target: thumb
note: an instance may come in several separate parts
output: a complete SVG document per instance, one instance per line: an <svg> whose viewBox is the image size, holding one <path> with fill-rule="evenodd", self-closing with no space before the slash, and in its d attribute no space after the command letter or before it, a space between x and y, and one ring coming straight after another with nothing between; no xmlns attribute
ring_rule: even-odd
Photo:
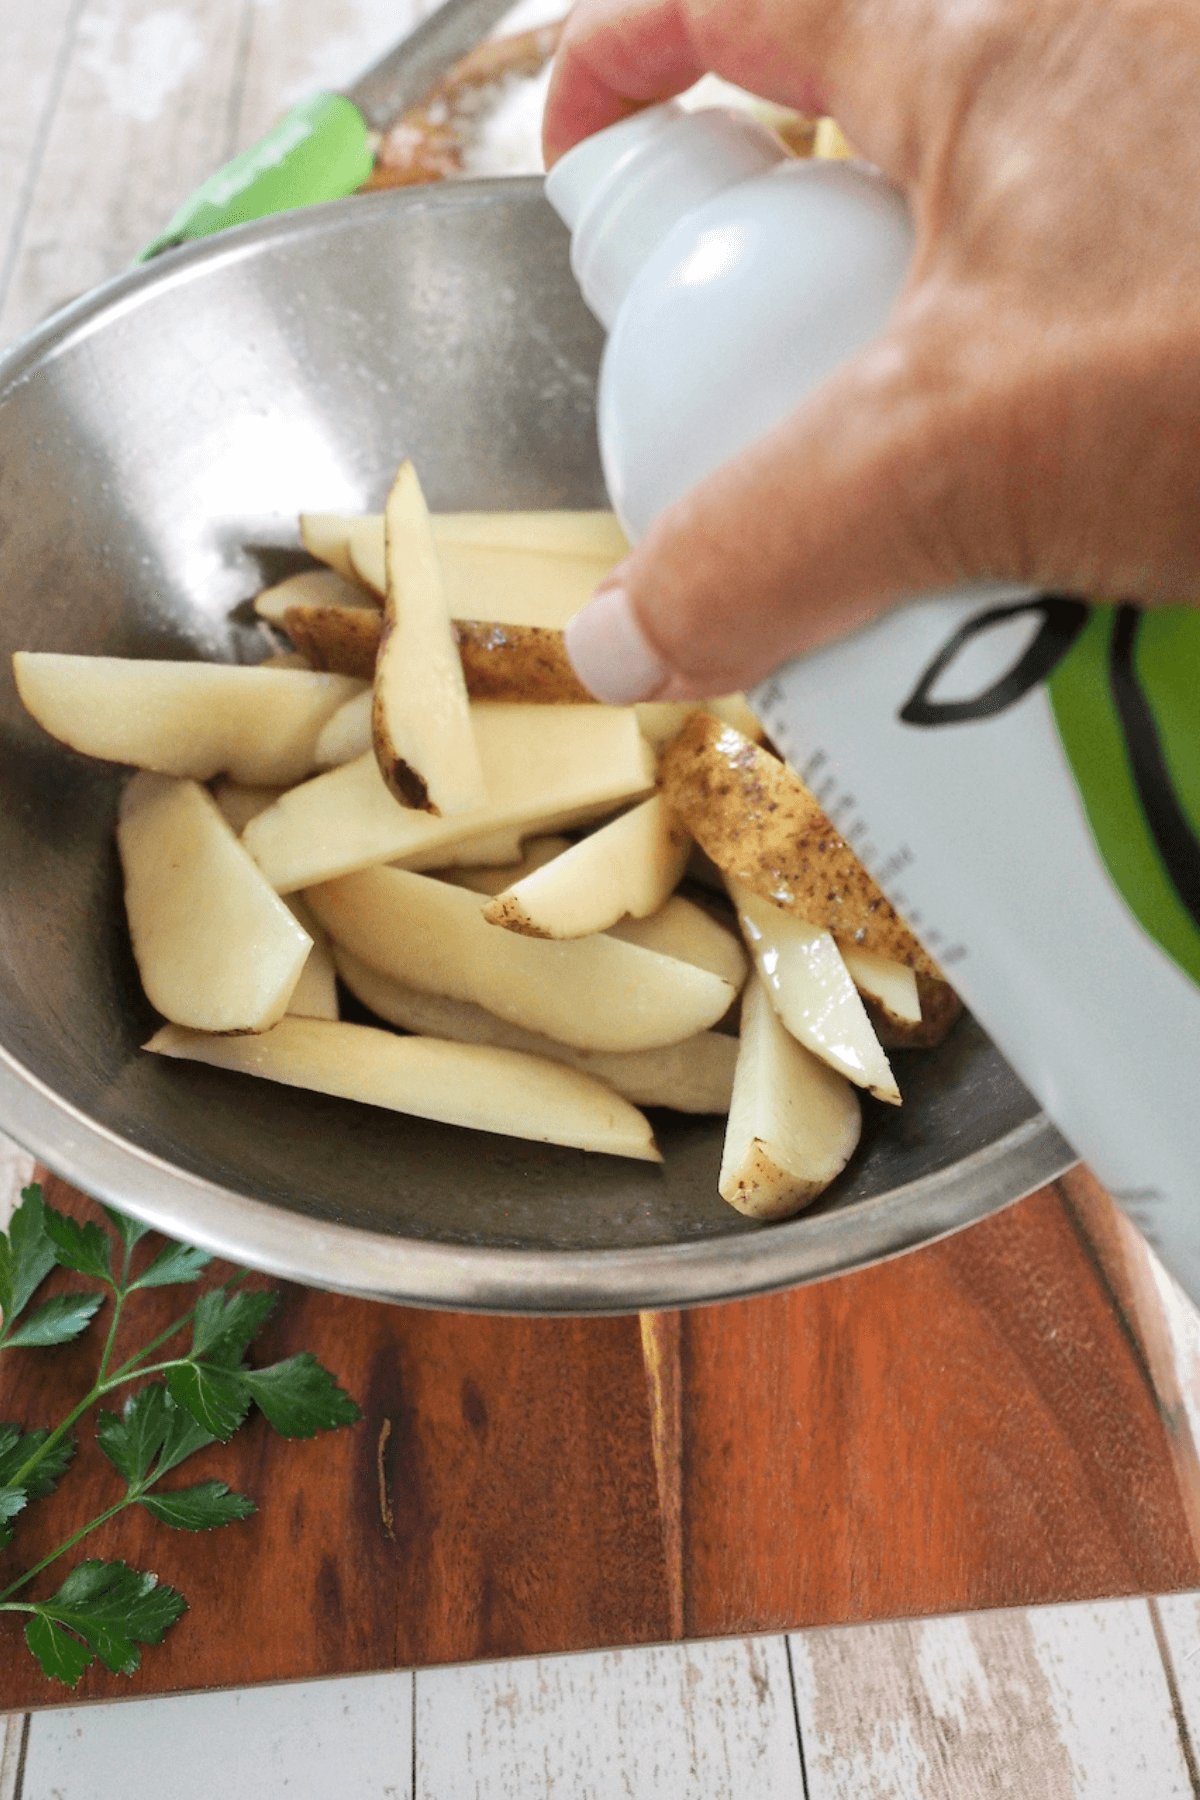
<svg viewBox="0 0 1200 1800"><path fill-rule="evenodd" d="M984 574L1023 579L1006 539L1005 506L1011 495L1003 466L1004 418L1022 404L1014 392L985 373L997 364L975 334L951 329L942 309L921 308L922 321L897 319L886 335L835 375L781 425L721 468L665 512L566 629L567 654L584 685L600 699L625 704L644 698L682 699L746 689L789 658L854 629L894 602ZM959 355L954 343L974 341L974 354Z"/></svg>

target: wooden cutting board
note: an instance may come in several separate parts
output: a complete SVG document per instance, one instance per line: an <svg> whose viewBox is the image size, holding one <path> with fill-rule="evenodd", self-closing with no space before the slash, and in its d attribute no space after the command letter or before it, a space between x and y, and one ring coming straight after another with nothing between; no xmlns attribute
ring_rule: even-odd
<svg viewBox="0 0 1200 1800"><path fill-rule="evenodd" d="M481 1659L1200 1586L1200 1473L1143 1244L1081 1170L970 1230L875 1269L785 1294L683 1313L586 1320L490 1318L395 1308L287 1286L254 1360L313 1350L362 1404L362 1424L309 1442L282 1442L257 1417L226 1446L213 1446L182 1471L179 1486L214 1475L259 1501L254 1519L193 1538L131 1509L74 1553L123 1558L181 1589L192 1609L129 1680L92 1667L72 1698L105 1698ZM95 1326L78 1344L0 1357L0 1418L50 1424L86 1385L98 1354ZM0 1587L120 1492L85 1420L76 1466L56 1497L33 1506L0 1564ZM62 1702L73 1696L46 1682L19 1640L21 1620L0 1614L0 1711ZM144 1295L137 1337L181 1310L170 1290ZM90 1202L48 1177L47 1198L78 1216L98 1216ZM53 1592L62 1576L48 1569L34 1592Z"/></svg>

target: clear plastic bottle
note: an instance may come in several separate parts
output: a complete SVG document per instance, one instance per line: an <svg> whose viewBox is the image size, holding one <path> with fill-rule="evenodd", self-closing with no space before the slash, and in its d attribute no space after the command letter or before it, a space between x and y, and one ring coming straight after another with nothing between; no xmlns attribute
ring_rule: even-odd
<svg viewBox="0 0 1200 1800"><path fill-rule="evenodd" d="M1200 1303L1200 610L1090 605L1071 597L979 586L912 600L856 634L780 669L750 697L777 743L1052 1118L1143 1230L1190 1295ZM700 479L762 434L883 328L904 276L913 243L904 200L861 164L795 162L750 118L721 111L686 114L673 104L640 113L575 147L547 176L547 196L572 230L572 265L587 301L609 332L598 396L599 445L613 504L632 539Z"/></svg>

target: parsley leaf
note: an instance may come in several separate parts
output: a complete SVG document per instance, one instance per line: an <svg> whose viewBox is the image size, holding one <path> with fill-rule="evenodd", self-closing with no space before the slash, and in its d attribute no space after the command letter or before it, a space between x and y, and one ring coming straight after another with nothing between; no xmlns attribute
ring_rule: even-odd
<svg viewBox="0 0 1200 1800"><path fill-rule="evenodd" d="M130 1289L157 1287L189 1282L198 1278L213 1260L211 1254L202 1250L181 1244L168 1242L139 1278L130 1284Z"/></svg>
<svg viewBox="0 0 1200 1800"><path fill-rule="evenodd" d="M0 1487L0 1549L6 1547L11 1541L14 1534L13 1520L24 1508L27 1503L28 1496L25 1488Z"/></svg>
<svg viewBox="0 0 1200 1800"><path fill-rule="evenodd" d="M35 1618L64 1627L82 1639L113 1674L132 1674L140 1665L139 1644L156 1644L187 1607L183 1597L168 1586L160 1586L155 1575L134 1570L122 1562L84 1561L69 1574L56 1595L34 1605ZM80 1663L76 1645L74 1659L58 1642L43 1635L32 1641L33 1620L25 1635L45 1672L73 1685L92 1658ZM42 1648L67 1665L68 1673L63 1675L43 1661ZM73 1681L68 1671L75 1669Z"/></svg>
<svg viewBox="0 0 1200 1800"><path fill-rule="evenodd" d="M57 1259L55 1246L47 1234L45 1220L46 1210L41 1186L35 1184L22 1191L22 1202L11 1216L8 1234L0 1233L0 1310L5 1328L10 1328Z"/></svg>
<svg viewBox="0 0 1200 1800"><path fill-rule="evenodd" d="M235 1290L231 1295L219 1288L202 1294L194 1310L192 1357L202 1356L215 1365L232 1369L238 1366L251 1341L265 1323L276 1305L276 1295L270 1291Z"/></svg>
<svg viewBox="0 0 1200 1800"><path fill-rule="evenodd" d="M48 1678L57 1679L73 1689L83 1673L95 1660L91 1651L44 1615L36 1614L25 1627L25 1638L28 1646Z"/></svg>
<svg viewBox="0 0 1200 1800"><path fill-rule="evenodd" d="M98 1416L97 1440L102 1452L132 1487L142 1481L166 1435L170 1402L165 1385L157 1382L145 1386L126 1400L120 1416L102 1410Z"/></svg>
<svg viewBox="0 0 1200 1800"><path fill-rule="evenodd" d="M71 1341L83 1332L104 1300L104 1295L71 1293L57 1296L46 1302L20 1324L5 1341L8 1347L47 1346Z"/></svg>
<svg viewBox="0 0 1200 1800"><path fill-rule="evenodd" d="M149 1228L141 1222L121 1213L117 1209L104 1205L103 1210L110 1222L118 1232L127 1248L132 1249Z"/></svg>
<svg viewBox="0 0 1200 1800"><path fill-rule="evenodd" d="M246 1496L231 1491L225 1482L210 1480L192 1487L163 1494L154 1493L143 1496L138 1503L163 1523L176 1528L191 1531L209 1530L248 1517L256 1511L255 1503Z"/></svg>
<svg viewBox="0 0 1200 1800"><path fill-rule="evenodd" d="M167 1428L152 1479L157 1480L198 1450L216 1441L215 1434L197 1421L188 1410L175 1404L168 1394Z"/></svg>
<svg viewBox="0 0 1200 1800"><path fill-rule="evenodd" d="M42 1428L25 1433L16 1424L0 1424L0 1484L11 1484L13 1478L35 1452L39 1451L51 1434L48 1429ZM31 1498L42 1498L50 1494L69 1464L74 1453L75 1443L70 1437L63 1437L20 1484L20 1489Z"/></svg>
<svg viewBox="0 0 1200 1800"><path fill-rule="evenodd" d="M167 1371L167 1384L173 1401L188 1411L200 1426L222 1441L227 1441L245 1417L251 1398L244 1372L185 1361L172 1367Z"/></svg>
<svg viewBox="0 0 1200 1800"><path fill-rule="evenodd" d="M244 1371L243 1378L249 1392L274 1428L285 1438L309 1438L318 1432L357 1422L362 1416L359 1408L311 1353L303 1352L264 1369Z"/></svg>
<svg viewBox="0 0 1200 1800"><path fill-rule="evenodd" d="M82 1224L46 1205L44 1209L45 1230L54 1245L57 1261L66 1267L107 1282L111 1279L111 1240L100 1227L90 1222Z"/></svg>

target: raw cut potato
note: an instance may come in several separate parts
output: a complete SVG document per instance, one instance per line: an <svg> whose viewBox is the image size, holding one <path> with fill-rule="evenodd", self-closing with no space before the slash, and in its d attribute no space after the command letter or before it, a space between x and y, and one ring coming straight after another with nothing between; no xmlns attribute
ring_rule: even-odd
<svg viewBox="0 0 1200 1800"><path fill-rule="evenodd" d="M490 803L476 814L440 819L399 806L388 792L371 756L335 769L291 791L247 827L245 841L272 885L285 892L380 862L402 861L406 866L428 869L462 861L461 847L499 832L551 831L586 822L627 801L644 797L654 786L654 757L638 731L632 710L603 707L542 708L534 706L481 705L474 709L474 727L487 775Z"/></svg>
<svg viewBox="0 0 1200 1800"><path fill-rule="evenodd" d="M374 604L356 606L291 603L277 620L313 668L351 676L366 681L372 681L383 628L383 614Z"/></svg>
<svg viewBox="0 0 1200 1800"><path fill-rule="evenodd" d="M255 666L261 669L310 670L312 666L307 657L300 650L270 652Z"/></svg>
<svg viewBox="0 0 1200 1800"><path fill-rule="evenodd" d="M425 993L378 972L346 950L335 951L338 972L348 988L365 1006L390 1023L420 1034L460 1041L492 1044L557 1060L605 1082L637 1106L660 1106L695 1114L722 1114L728 1112L738 1048L736 1038L706 1030L675 1045L649 1050L622 1053L578 1050L499 1018L473 1003Z"/></svg>
<svg viewBox="0 0 1200 1800"><path fill-rule="evenodd" d="M307 890L307 898L334 942L394 979L430 992L470 1001L511 1022L582 1049L630 1051L676 1043L714 1025L735 996L732 986L706 971L601 934L569 941L537 940L497 930L483 920L485 897L429 877L398 869L377 867Z"/></svg>
<svg viewBox="0 0 1200 1800"><path fill-rule="evenodd" d="M915 1024L921 1021L921 1007L916 973L907 966L849 946L841 952L848 971L861 993L874 1002L892 1022Z"/></svg>
<svg viewBox="0 0 1200 1800"><path fill-rule="evenodd" d="M222 777L213 787L213 799L235 835L240 836L250 820L273 804L285 790L272 786L245 786Z"/></svg>
<svg viewBox="0 0 1200 1800"><path fill-rule="evenodd" d="M310 555L327 564L348 581L357 586L362 586L350 556L349 541L350 529L358 516L332 513L300 513L299 520L301 540ZM380 531L382 534L382 520L380 515Z"/></svg>
<svg viewBox="0 0 1200 1800"><path fill-rule="evenodd" d="M472 813L487 805L488 798L466 690L423 494L413 465L406 460L396 477L385 512L387 590L383 632L375 668L373 730L376 761L391 792L401 803L445 818Z"/></svg>
<svg viewBox="0 0 1200 1800"><path fill-rule="evenodd" d="M661 909L674 890L686 865L691 839L662 795L657 795L577 843L539 869L523 877L494 898L483 914L489 922L532 937L569 939L601 931L625 917L642 918Z"/></svg>
<svg viewBox="0 0 1200 1800"><path fill-rule="evenodd" d="M121 799L117 837L125 884L125 899L133 950L148 999L169 1020L207 1032L261 1032L283 1016L314 942L268 886L206 790L193 781L140 772L128 784Z"/></svg>
<svg viewBox="0 0 1200 1800"><path fill-rule="evenodd" d="M255 613L270 623L285 628L286 615L292 608L350 610L378 620L380 610L375 596L330 568L300 572L259 593L254 600Z"/></svg>
<svg viewBox="0 0 1200 1800"><path fill-rule="evenodd" d="M661 955L674 957L715 974L737 991L744 985L748 971L748 963L742 945L735 934L723 926L702 907L680 895L672 895L657 912L643 919L622 919L608 929L608 934Z"/></svg>
<svg viewBox="0 0 1200 1800"><path fill-rule="evenodd" d="M434 529L440 550L452 546L469 546L585 558L611 565L629 553L630 545L612 511L561 511L448 513L434 515Z"/></svg>
<svg viewBox="0 0 1200 1800"><path fill-rule="evenodd" d="M342 705L323 726L314 746L314 764L319 771L334 768L372 753L372 725L374 698L371 690L367 688Z"/></svg>
<svg viewBox="0 0 1200 1800"><path fill-rule="evenodd" d="M315 743L325 722L361 685L339 675L225 665L18 652L13 659L18 691L27 709L49 733L84 754L161 773L206 781L223 772L242 784L288 786L313 772Z"/></svg>
<svg viewBox="0 0 1200 1800"><path fill-rule="evenodd" d="M638 702L635 706L643 733L655 747L661 749L676 736L694 712L707 712L732 726L754 742L761 742L764 736L763 729L742 695L737 693L703 702Z"/></svg>
<svg viewBox="0 0 1200 1800"><path fill-rule="evenodd" d="M740 1212L757 1219L779 1219L795 1213L819 1195L843 1169L858 1143L862 1117L854 1087L796 1041L780 1022L758 977L753 975L744 993L740 1047L718 1185L721 1196Z"/></svg>
<svg viewBox="0 0 1200 1800"><path fill-rule="evenodd" d="M312 947L290 999L287 1009L288 1015L336 1021L339 1017L336 984L336 972L331 947L327 935L301 896L297 894L286 897L284 904L312 940Z"/></svg>
<svg viewBox="0 0 1200 1800"><path fill-rule="evenodd" d="M498 894L571 848L571 841L566 837L551 835L528 838L517 858L508 863L475 868L456 867L437 871L438 877L490 897Z"/></svg>
<svg viewBox="0 0 1200 1800"><path fill-rule="evenodd" d="M453 626L468 694L472 699L547 704L595 704L594 696L579 682L568 659L561 630L542 627L503 624L458 619Z"/></svg>
<svg viewBox="0 0 1200 1800"><path fill-rule="evenodd" d="M928 1049L939 1045L964 1012L962 1002L949 983L919 974L917 981L921 1012L921 1019L915 1022L897 1018L871 998L866 999L867 1009L872 1018L880 1043L888 1049Z"/></svg>
<svg viewBox="0 0 1200 1800"><path fill-rule="evenodd" d="M562 1065L504 1049L418 1037L403 1037L371 1027L290 1017L259 1036L232 1039L166 1026L144 1048L158 1054L196 1061L449 1124L650 1161L662 1161L646 1118L610 1088Z"/></svg>
<svg viewBox="0 0 1200 1800"><path fill-rule="evenodd" d="M812 924L831 930L837 939L936 976L938 969L793 772L780 760L708 714L695 713L661 755L660 785L698 842L724 873Z"/></svg>
<svg viewBox="0 0 1200 1800"><path fill-rule="evenodd" d="M866 1087L879 1099L899 1106L902 1097L854 984L830 933L795 917L730 878L728 887L762 984L785 1028L803 1045L856 1085Z"/></svg>

